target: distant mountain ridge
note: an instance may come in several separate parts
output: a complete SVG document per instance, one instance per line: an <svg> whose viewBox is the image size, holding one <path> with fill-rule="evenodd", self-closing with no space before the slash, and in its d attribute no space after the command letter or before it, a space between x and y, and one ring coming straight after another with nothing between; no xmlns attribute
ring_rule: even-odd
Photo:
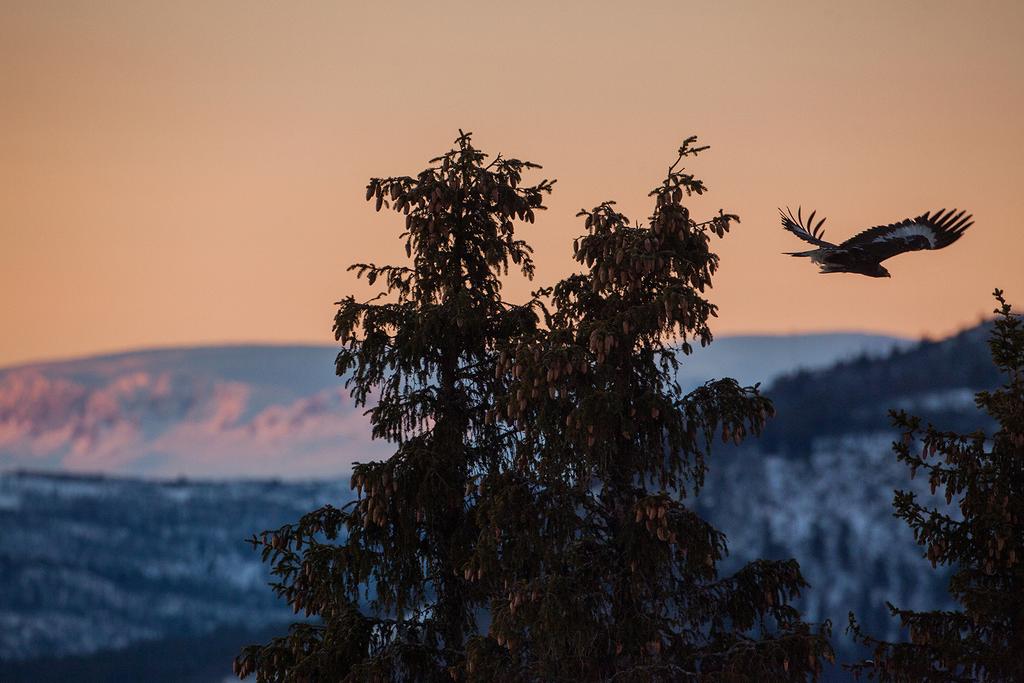
<svg viewBox="0 0 1024 683"><path fill-rule="evenodd" d="M160 477L274 477L297 478L346 476L351 462L388 457L388 444L371 441L366 417L356 408L333 370L337 349L330 346L241 346L157 349L18 366L0 370L0 471L20 468ZM678 381L691 387L713 377L731 376L745 383L765 381L799 368L817 368L860 354L879 355L909 342L897 338L863 334L818 334L812 335L723 337L684 360Z"/></svg>

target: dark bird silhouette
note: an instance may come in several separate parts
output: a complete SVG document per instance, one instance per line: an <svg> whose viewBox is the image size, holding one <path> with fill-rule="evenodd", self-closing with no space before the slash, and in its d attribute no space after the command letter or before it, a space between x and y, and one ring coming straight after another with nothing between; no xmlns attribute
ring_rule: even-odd
<svg viewBox="0 0 1024 683"><path fill-rule="evenodd" d="M881 265L882 261L908 251L941 249L955 242L973 223L971 214L954 209L947 212L943 209L933 214L929 212L912 219L867 229L837 245L825 241L822 227L826 218L814 225L815 211L804 222L800 208L795 217L788 208L785 212L779 209L783 227L805 241L815 245L816 249L800 252L785 252L789 255L808 257L821 268L820 273L844 272L861 274L873 277L891 277L890 273Z"/></svg>

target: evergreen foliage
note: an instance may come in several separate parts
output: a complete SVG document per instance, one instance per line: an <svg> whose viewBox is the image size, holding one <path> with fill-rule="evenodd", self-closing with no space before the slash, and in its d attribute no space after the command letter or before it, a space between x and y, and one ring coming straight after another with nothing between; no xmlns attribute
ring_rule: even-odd
<svg viewBox="0 0 1024 683"><path fill-rule="evenodd" d="M933 493L942 490L947 504L957 506L954 514L920 503L912 492L896 491L894 502L895 514L912 528L915 538L934 567L940 564L956 568L948 586L951 595L963 608L956 611L915 612L888 605L891 612L909 632L909 643L888 643L864 633L850 614L850 630L856 639L873 649L873 659L848 667L857 674L884 682L1018 682L1024 680L1024 423L1024 320L1012 313L1000 290L994 291L1000 308L989 341L992 359L1007 381L999 390L978 392L975 403L1000 426L990 438L980 431L968 434L941 431L902 411L890 413L903 436L893 445L897 458L909 467L912 478L919 470L927 476Z"/></svg>
<svg viewBox="0 0 1024 683"><path fill-rule="evenodd" d="M469 474L492 469L509 449L510 431L484 420L495 394L497 345L533 330L538 319L531 309L502 301L500 277L512 265L529 277L534 273L530 247L514 237L513 220L533 221L554 181L522 186L522 174L538 165L499 156L492 161L472 146L470 134L460 134L454 147L416 177L373 178L367 186L366 199L405 215L404 239L411 266L352 265L372 285L382 279L387 290L367 303L349 297L340 302L333 329L343 346L335 363L358 405L367 405L374 437L395 442L397 451L389 460L355 465L350 479L359 501L341 510L328 505L306 515L297 523L252 538L277 577L275 589L295 610L320 621L294 625L288 635L261 647L249 647L235 662L238 676L255 672L259 681L451 680L449 670L461 661L465 636L476 630L474 608L484 600L479 586L462 576L477 536L472 503L464 494ZM368 601L370 614L360 608L359 599Z"/></svg>
<svg viewBox="0 0 1024 683"><path fill-rule="evenodd" d="M678 165L704 149L688 138L662 184L651 193L656 205L648 227L630 224L609 201L583 213L588 231L575 245L575 256L588 270L539 291L523 306L502 301L499 277L513 264L529 277L534 272L528 246L513 238L513 219L532 221L552 183L521 186L521 174L535 165L499 157L489 163L463 133L455 146L416 178L373 179L366 198L406 214L406 244L411 266L352 266L370 281L384 280L390 300L341 301L334 329L344 346L336 363L358 404L368 405L374 436L395 442L396 454L386 461L357 465L351 478L359 499L346 509L322 508L283 528L252 538L278 579L274 589L297 610L318 620L294 625L287 636L245 650L235 663L240 677L255 672L257 681L565 681L588 680L800 681L818 677L822 659L831 659L827 624L813 630L789 603L806 585L795 561L752 563L732 577L719 578L715 565L727 553L724 536L684 505L683 500L701 487L713 438L738 441L760 431L773 409L757 390L725 378L684 395L673 379L680 357L713 340L708 322L717 309L702 296L719 264L710 244L739 219L723 212L703 223L691 219L682 199L706 188Z"/></svg>
<svg viewBox="0 0 1024 683"><path fill-rule="evenodd" d="M773 409L767 399L729 379L712 381L684 396L673 378L681 357L713 340L708 324L717 309L703 297L719 264L710 241L725 234L738 217L723 213L701 223L692 219L683 199L706 191L703 183L679 167L683 160L706 149L686 139L664 180L650 194L656 204L647 226L632 223L608 202L581 213L587 232L574 243L574 256L587 270L538 293L550 299L543 326L502 353L498 369L509 376L509 393L496 404L493 420L508 419L523 437L513 466L477 480L476 505L481 533L468 574L492 593L490 634L471 640L466 660L469 681L768 681L805 680L821 673L821 659L831 659L827 624L816 630L804 623L789 602L806 586L795 561L755 561L731 577L718 577L716 565L726 552L725 537L682 502L701 487L713 438L737 442L760 431Z"/></svg>

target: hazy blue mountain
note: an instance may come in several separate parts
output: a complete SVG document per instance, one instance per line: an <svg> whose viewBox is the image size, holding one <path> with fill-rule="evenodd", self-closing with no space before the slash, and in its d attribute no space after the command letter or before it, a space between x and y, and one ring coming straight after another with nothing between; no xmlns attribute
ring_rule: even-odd
<svg viewBox="0 0 1024 683"><path fill-rule="evenodd" d="M388 445L370 441L365 415L353 407L340 379L333 374L334 348L315 346L237 346L154 350L0 369L0 471L20 468L142 476L207 478L230 477L272 477L297 478L346 476L351 462L388 456ZM685 360L679 377L688 388L712 377L732 376L746 383L767 381L798 368L819 368L845 358L866 354L877 355L907 342L890 337L856 334L825 334L784 337L725 337Z"/></svg>

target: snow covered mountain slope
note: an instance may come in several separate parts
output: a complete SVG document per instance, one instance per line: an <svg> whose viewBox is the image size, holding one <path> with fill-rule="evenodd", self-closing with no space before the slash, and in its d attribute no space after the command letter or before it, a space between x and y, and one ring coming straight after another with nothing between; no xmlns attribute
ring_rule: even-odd
<svg viewBox="0 0 1024 683"><path fill-rule="evenodd" d="M387 457L388 445L370 441L365 415L353 406L341 380L333 375L334 348L315 346L237 346L154 350L0 369L0 471L24 468L71 472L94 472L149 477L273 477L296 478L345 476L352 462ZM691 387L712 377L731 376L748 383L766 381L797 368L815 368L865 353L877 355L907 342L890 337L854 334L827 334L784 337L725 337L685 360L680 376L681 384Z"/></svg>
<svg viewBox="0 0 1024 683"><path fill-rule="evenodd" d="M161 482L81 476L10 473L0 475L0 599L0 661L59 656L119 648L140 641L207 633L225 626L257 627L287 621L292 613L266 588L271 576L245 539L257 531L280 526L325 503L340 505L351 496L346 482L285 483L262 481L204 482L177 481Z"/></svg>
<svg viewBox="0 0 1024 683"><path fill-rule="evenodd" d="M253 346L158 350L19 367L0 371L0 469L26 468L168 477L183 475L193 477L344 476L353 460L367 460L383 456L382 444L371 443L362 411L354 409L340 381L332 373L335 351L329 347L257 347Z"/></svg>
<svg viewBox="0 0 1024 683"><path fill-rule="evenodd" d="M848 655L856 649L852 640L844 635L848 612L854 611L868 633L899 639L899 621L892 619L884 605L887 600L905 608L928 610L953 608L946 587L949 576L945 570L933 570L906 524L892 515L893 489L912 490L931 505L945 509L944 501L931 494L923 477L910 480L906 468L897 462L891 451L892 435L884 432L846 436L818 442L811 453L800 457L765 453L755 448L726 449L713 459L705 488L698 497L698 511L727 535L730 555L722 567L729 572L754 559L797 559L810 587L796 603L809 621L831 620L834 626L834 645L840 654Z"/></svg>

